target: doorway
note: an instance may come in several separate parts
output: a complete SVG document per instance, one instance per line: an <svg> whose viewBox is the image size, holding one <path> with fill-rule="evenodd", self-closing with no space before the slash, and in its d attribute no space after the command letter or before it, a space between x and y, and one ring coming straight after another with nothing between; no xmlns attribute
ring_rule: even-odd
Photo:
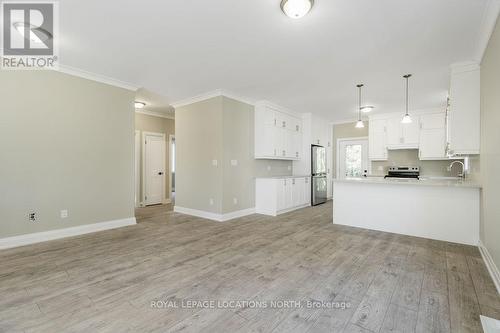
<svg viewBox="0 0 500 333"><path fill-rule="evenodd" d="M143 180L143 202L145 206L160 204L164 204L165 192L165 134L161 133L143 132Z"/></svg>
<svg viewBox="0 0 500 333"><path fill-rule="evenodd" d="M365 137L361 138L354 138L338 139L337 144L337 159L338 163L337 172L337 179L343 179L353 177L360 177L369 173L368 148L368 139Z"/></svg>

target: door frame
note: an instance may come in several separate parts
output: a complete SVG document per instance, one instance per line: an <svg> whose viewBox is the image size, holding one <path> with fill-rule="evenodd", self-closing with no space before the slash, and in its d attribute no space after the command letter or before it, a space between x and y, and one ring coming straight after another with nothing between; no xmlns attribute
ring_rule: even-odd
<svg viewBox="0 0 500 333"><path fill-rule="evenodd" d="M171 134L170 133L168 142L169 156L169 161L168 159L169 166L168 164L169 172L169 198L168 198L170 202L168 203L171 203L173 198L172 197L172 170L171 163L174 159L174 161L178 160L173 158L172 141L172 140L175 141L175 135ZM177 151L177 145L175 150Z"/></svg>
<svg viewBox="0 0 500 333"><path fill-rule="evenodd" d="M142 151L142 194L141 198L144 207L147 206L146 198L146 136L154 136L161 137L164 143L164 146L162 152L162 158L164 169L165 170L165 157L166 153L165 140L165 133L150 132L144 131L142 133L142 143L141 147ZM162 197L162 204L166 203L165 202L165 171L163 176Z"/></svg>
<svg viewBox="0 0 500 333"><path fill-rule="evenodd" d="M141 169L141 153L142 155L141 146L141 141L140 143L141 138L140 131L135 129L134 144L134 189L135 197L134 204L136 208L141 207L143 202L141 195L141 176L142 178Z"/></svg>
<svg viewBox="0 0 500 333"><path fill-rule="evenodd" d="M369 149L369 140L368 136L363 136L365 137L351 137L341 138L337 139L336 148L336 161L335 165L336 173L335 171L336 177L336 179L340 179L340 144L343 142L347 141L366 140L367 142L367 149ZM371 173L371 164L369 158L369 151L367 151L368 155L367 164L368 162L368 172Z"/></svg>

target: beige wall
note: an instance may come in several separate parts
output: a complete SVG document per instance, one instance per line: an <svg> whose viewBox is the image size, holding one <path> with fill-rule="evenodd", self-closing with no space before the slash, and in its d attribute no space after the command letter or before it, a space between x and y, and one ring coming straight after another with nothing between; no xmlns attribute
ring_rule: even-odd
<svg viewBox="0 0 500 333"><path fill-rule="evenodd" d="M497 266L500 267L500 207L499 203L500 193L500 131L499 131L500 119L500 21L497 24L488 46L481 65L481 129L480 176L483 187L482 197L481 239L487 248Z"/></svg>
<svg viewBox="0 0 500 333"><path fill-rule="evenodd" d="M255 177L262 176L292 175L292 162L288 161L260 160L254 160L254 107L226 97L216 97L211 99L186 106L176 109L176 142L177 146L176 187L176 205L182 207L222 214L255 207ZM218 160L218 167L212 166L212 160ZM237 167L231 164L232 159L237 161ZM214 204L210 205L210 198L214 199ZM236 197L237 203L233 203Z"/></svg>
<svg viewBox="0 0 500 333"><path fill-rule="evenodd" d="M170 150L169 135L175 135L175 120L161 117L152 116L144 114L136 113L135 116L135 129L139 131L142 139L142 132L152 132L165 134L165 145L166 149L165 158L166 158L165 165L165 199L171 199L170 186ZM140 163L140 171L139 169L140 182L139 197L142 198L143 196L142 190L143 186L142 167L142 163ZM141 149L141 160L142 162L143 154L142 149L143 145L141 140L140 151Z"/></svg>
<svg viewBox="0 0 500 333"><path fill-rule="evenodd" d="M133 108L134 92L52 71L2 71L0 75L0 153L0 238L133 217L134 213L134 112ZM35 223L28 221L28 215L31 211L36 212L39 218ZM69 210L69 218L60 219L60 212L63 208Z"/></svg>

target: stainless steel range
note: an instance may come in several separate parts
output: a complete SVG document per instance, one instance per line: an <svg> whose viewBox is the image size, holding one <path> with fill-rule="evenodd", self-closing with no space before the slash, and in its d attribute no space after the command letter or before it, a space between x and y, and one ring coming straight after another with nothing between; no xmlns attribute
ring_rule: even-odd
<svg viewBox="0 0 500 333"><path fill-rule="evenodd" d="M394 167L389 167L388 170L388 174L383 178L390 178L419 179L420 173L420 171L418 166L398 166Z"/></svg>

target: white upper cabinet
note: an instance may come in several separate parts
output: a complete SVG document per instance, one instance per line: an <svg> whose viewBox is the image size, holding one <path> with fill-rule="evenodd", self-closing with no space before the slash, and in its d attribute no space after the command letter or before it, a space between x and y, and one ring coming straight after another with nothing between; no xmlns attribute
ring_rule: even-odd
<svg viewBox="0 0 500 333"><path fill-rule="evenodd" d="M387 119L387 125L386 129L387 133L387 145L388 149L414 149L418 148L419 144L419 132L420 130L419 117L414 115L412 117L412 123L408 124L401 124L402 116L400 115L393 115Z"/></svg>
<svg viewBox="0 0 500 333"><path fill-rule="evenodd" d="M371 117L369 121L369 158L373 161L380 161L387 160L388 156L388 150L395 149L419 149L419 158L422 160L443 160L448 159L445 153L446 139L445 112L436 110L428 111L421 110L417 113L412 114L412 124L401 124L402 115L398 114L382 114Z"/></svg>
<svg viewBox="0 0 500 333"><path fill-rule="evenodd" d="M259 102L255 108L255 158L262 159L271 159L298 160L302 158L302 119L278 108L266 102Z"/></svg>
<svg viewBox="0 0 500 333"><path fill-rule="evenodd" d="M387 145L387 119L375 119L370 121L369 126L369 159L382 161L383 160L387 160L388 156Z"/></svg>
<svg viewBox="0 0 500 333"><path fill-rule="evenodd" d="M447 159L446 154L446 141L445 112L439 113L422 115L420 118L421 124L420 136L419 155L420 160L442 160Z"/></svg>
<svg viewBox="0 0 500 333"><path fill-rule="evenodd" d="M479 154L480 150L480 69L479 65L472 63L452 66L449 98L448 121L447 135L449 147L449 153L452 155L458 155Z"/></svg>

